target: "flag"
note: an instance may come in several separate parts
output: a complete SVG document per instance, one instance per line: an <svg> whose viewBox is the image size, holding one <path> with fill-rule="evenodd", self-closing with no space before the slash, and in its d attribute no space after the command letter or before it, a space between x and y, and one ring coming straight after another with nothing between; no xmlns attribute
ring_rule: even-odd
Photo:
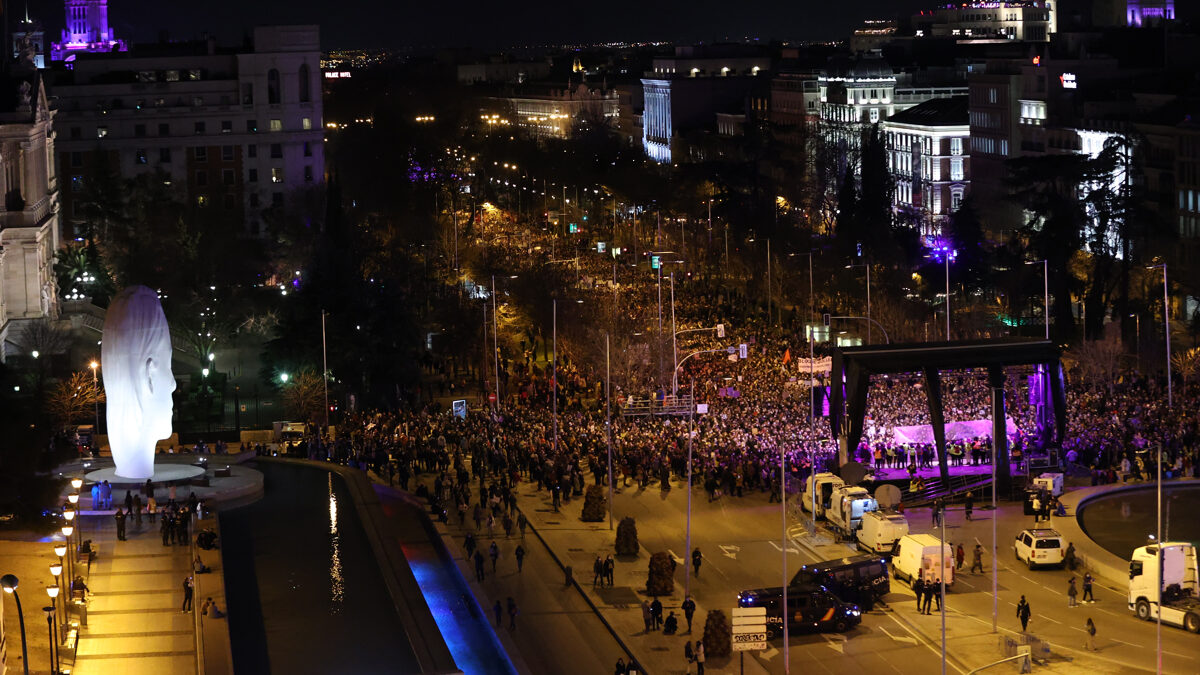
<svg viewBox="0 0 1200 675"><path fill-rule="evenodd" d="M783 358L783 365L787 365L791 360L790 347L788 347L785 351Z"/></svg>

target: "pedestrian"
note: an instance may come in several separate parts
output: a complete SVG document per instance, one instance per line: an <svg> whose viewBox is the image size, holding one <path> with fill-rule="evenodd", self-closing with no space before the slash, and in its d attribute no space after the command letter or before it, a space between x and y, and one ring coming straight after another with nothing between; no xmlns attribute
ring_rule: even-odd
<svg viewBox="0 0 1200 675"><path fill-rule="evenodd" d="M518 613L517 604L512 596L508 596L507 601L507 610L509 618L509 630L515 630L515 619Z"/></svg>
<svg viewBox="0 0 1200 675"><path fill-rule="evenodd" d="M514 551L514 555L517 563L518 568L518 572L521 573L523 568L523 560L525 556L526 552L522 545L518 544Z"/></svg>
<svg viewBox="0 0 1200 675"><path fill-rule="evenodd" d="M681 606L687 623L687 632L690 634L692 630L692 623L696 608L695 602L689 594L685 599Z"/></svg>
<svg viewBox="0 0 1200 675"><path fill-rule="evenodd" d="M1096 629L1093 619L1089 617L1086 622L1085 627L1085 631L1087 635L1085 645L1085 649L1089 651L1096 651L1095 641Z"/></svg>
<svg viewBox="0 0 1200 675"><path fill-rule="evenodd" d="M627 675L627 671L626 666L622 658L618 657L614 670L614 675Z"/></svg>
<svg viewBox="0 0 1200 675"><path fill-rule="evenodd" d="M916 597L918 613L924 613L923 609L925 596L925 583L923 577L919 577L912 582L912 589Z"/></svg>
<svg viewBox="0 0 1200 675"><path fill-rule="evenodd" d="M648 633L652 630L653 622L654 624L653 615L649 603L644 599L641 604L642 617L644 622L644 631Z"/></svg>
<svg viewBox="0 0 1200 675"><path fill-rule="evenodd" d="M603 559L598 555L595 559L593 566L594 577L593 580L593 587L602 582L604 571L604 566Z"/></svg>
<svg viewBox="0 0 1200 675"><path fill-rule="evenodd" d="M610 588L613 586L615 574L615 562L611 554L606 557L604 564L604 572L607 583Z"/></svg>
<svg viewBox="0 0 1200 675"><path fill-rule="evenodd" d="M468 560L473 556L476 544L475 539L472 533L468 533L465 537L464 544Z"/></svg>
<svg viewBox="0 0 1200 675"><path fill-rule="evenodd" d="M1036 496L1034 496L1031 505L1034 517L1034 521L1035 525L1039 523L1041 514L1041 503L1040 499Z"/></svg>
<svg viewBox="0 0 1200 675"><path fill-rule="evenodd" d="M965 518L967 521L971 521L973 512L974 502L974 496L971 490L966 493L964 506Z"/></svg>
<svg viewBox="0 0 1200 675"><path fill-rule="evenodd" d="M183 581L183 598L181 612L190 612L192 608L194 586L193 585L193 577L189 575Z"/></svg>
<svg viewBox="0 0 1200 675"><path fill-rule="evenodd" d="M116 523L117 537L119 541L126 541L126 516L119 505L114 515Z"/></svg>
<svg viewBox="0 0 1200 675"><path fill-rule="evenodd" d="M102 509L103 504L101 494L101 488L99 483L94 483L91 489L92 509L93 511Z"/></svg>
<svg viewBox="0 0 1200 675"><path fill-rule="evenodd" d="M663 635L673 635L677 633L678 629L678 619L673 610L668 613L668 615L664 620Z"/></svg>
<svg viewBox="0 0 1200 675"><path fill-rule="evenodd" d="M170 524L168 513L164 509L162 520L160 526L160 532L163 546L168 546L170 542L170 537L173 530Z"/></svg>
<svg viewBox="0 0 1200 675"><path fill-rule="evenodd" d="M140 494L133 497L133 508L134 524L140 529L142 522L142 502Z"/></svg>
<svg viewBox="0 0 1200 675"><path fill-rule="evenodd" d="M695 655L692 643L689 639L684 645L684 655L686 666L686 672L691 673L691 666L695 659Z"/></svg>
<svg viewBox="0 0 1200 675"><path fill-rule="evenodd" d="M657 631L662 628L663 618L663 607L661 602L656 596L655 599L651 602L650 607L653 623L653 629Z"/></svg>
<svg viewBox="0 0 1200 675"><path fill-rule="evenodd" d="M505 532L506 538L511 537L512 532L514 523L512 516L506 513L502 519L502 525Z"/></svg>
<svg viewBox="0 0 1200 675"><path fill-rule="evenodd" d="M698 579L702 560L702 555L700 550L697 546L693 551L691 555L694 569L694 574Z"/></svg>
<svg viewBox="0 0 1200 675"><path fill-rule="evenodd" d="M965 560L965 551L961 543L959 543L956 548L955 554L956 560L956 570L960 570L964 564Z"/></svg>
<svg viewBox="0 0 1200 675"><path fill-rule="evenodd" d="M146 508L148 517L151 524L155 523L158 505L152 493L147 499Z"/></svg>
<svg viewBox="0 0 1200 675"><path fill-rule="evenodd" d="M1093 585L1094 579L1090 573L1085 573L1082 583L1083 589L1083 602L1088 603L1094 603L1095 601L1093 595Z"/></svg>
<svg viewBox="0 0 1200 675"><path fill-rule="evenodd" d="M484 557L482 552L477 550L474 555L474 563L477 581L481 582L485 580Z"/></svg>
<svg viewBox="0 0 1200 675"><path fill-rule="evenodd" d="M1068 607L1077 607L1077 603L1076 599L1077 595L1077 591L1075 577L1073 576L1069 579L1067 592L1068 600Z"/></svg>
<svg viewBox="0 0 1200 675"><path fill-rule="evenodd" d="M1031 615L1031 608L1024 595L1022 595L1016 609L1017 616L1021 623L1023 632L1027 630L1027 626Z"/></svg>
<svg viewBox="0 0 1200 675"><path fill-rule="evenodd" d="M497 562L500 555L496 542L492 541L489 547L489 555L492 565L493 574L495 574L497 569Z"/></svg>
<svg viewBox="0 0 1200 675"><path fill-rule="evenodd" d="M503 607L500 600L496 600L493 606L493 612L494 612L496 628L502 628Z"/></svg>
<svg viewBox="0 0 1200 675"><path fill-rule="evenodd" d="M702 640L696 640L695 657L697 665L697 675L703 675L704 671L705 655L704 646Z"/></svg>
<svg viewBox="0 0 1200 675"><path fill-rule="evenodd" d="M128 513L132 513L133 509L133 497L131 491L127 490L124 500L125 511Z"/></svg>
<svg viewBox="0 0 1200 675"><path fill-rule="evenodd" d="M1069 571L1075 571L1076 567L1076 551L1073 542L1070 542L1064 554L1064 567Z"/></svg>
<svg viewBox="0 0 1200 675"><path fill-rule="evenodd" d="M973 550L973 563L970 571L974 573L977 568L980 574L984 573L982 560L983 552L982 546L980 544L976 544Z"/></svg>

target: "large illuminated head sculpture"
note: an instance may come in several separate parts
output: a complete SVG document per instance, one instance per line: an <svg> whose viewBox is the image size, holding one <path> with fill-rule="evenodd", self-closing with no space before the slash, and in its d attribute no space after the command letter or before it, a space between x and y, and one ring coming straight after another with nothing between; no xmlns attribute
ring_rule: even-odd
<svg viewBox="0 0 1200 675"><path fill-rule="evenodd" d="M120 291L112 301L105 316L101 363L107 408L108 439L117 475L125 478L144 479L152 477L156 441L171 436L172 399L175 383L171 368L171 343L168 325L156 292L144 286L133 286Z"/></svg>

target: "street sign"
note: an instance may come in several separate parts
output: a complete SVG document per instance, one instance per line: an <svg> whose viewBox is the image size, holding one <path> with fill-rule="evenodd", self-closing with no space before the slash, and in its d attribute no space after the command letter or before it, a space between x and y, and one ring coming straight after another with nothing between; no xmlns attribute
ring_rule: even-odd
<svg viewBox="0 0 1200 675"><path fill-rule="evenodd" d="M731 621L734 633L743 632L752 632L765 629L765 616L740 617L734 616Z"/></svg>
<svg viewBox="0 0 1200 675"><path fill-rule="evenodd" d="M661 258L657 255L652 255L651 258L651 265L652 269L659 269L661 265Z"/></svg>
<svg viewBox="0 0 1200 675"><path fill-rule="evenodd" d="M496 396L494 392L488 394L488 401L494 403L496 400Z"/></svg>
<svg viewBox="0 0 1200 675"><path fill-rule="evenodd" d="M734 608L731 613L732 627L731 627L733 651L752 651L763 650L767 649L766 616L766 607L750 607L748 608Z"/></svg>

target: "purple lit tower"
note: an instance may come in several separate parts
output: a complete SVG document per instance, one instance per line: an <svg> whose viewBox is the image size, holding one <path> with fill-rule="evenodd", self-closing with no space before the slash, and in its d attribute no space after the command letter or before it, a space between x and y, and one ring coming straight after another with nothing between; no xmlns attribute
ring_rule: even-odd
<svg viewBox="0 0 1200 675"><path fill-rule="evenodd" d="M125 41L116 39L108 23L108 15L107 0L65 0L66 26L61 35L61 42L52 43L51 60L69 62L73 61L77 53L107 53L117 51L126 52L128 48Z"/></svg>
<svg viewBox="0 0 1200 675"><path fill-rule="evenodd" d="M1128 0L1127 5L1127 25L1136 27L1154 25L1163 20L1175 20L1174 0Z"/></svg>

